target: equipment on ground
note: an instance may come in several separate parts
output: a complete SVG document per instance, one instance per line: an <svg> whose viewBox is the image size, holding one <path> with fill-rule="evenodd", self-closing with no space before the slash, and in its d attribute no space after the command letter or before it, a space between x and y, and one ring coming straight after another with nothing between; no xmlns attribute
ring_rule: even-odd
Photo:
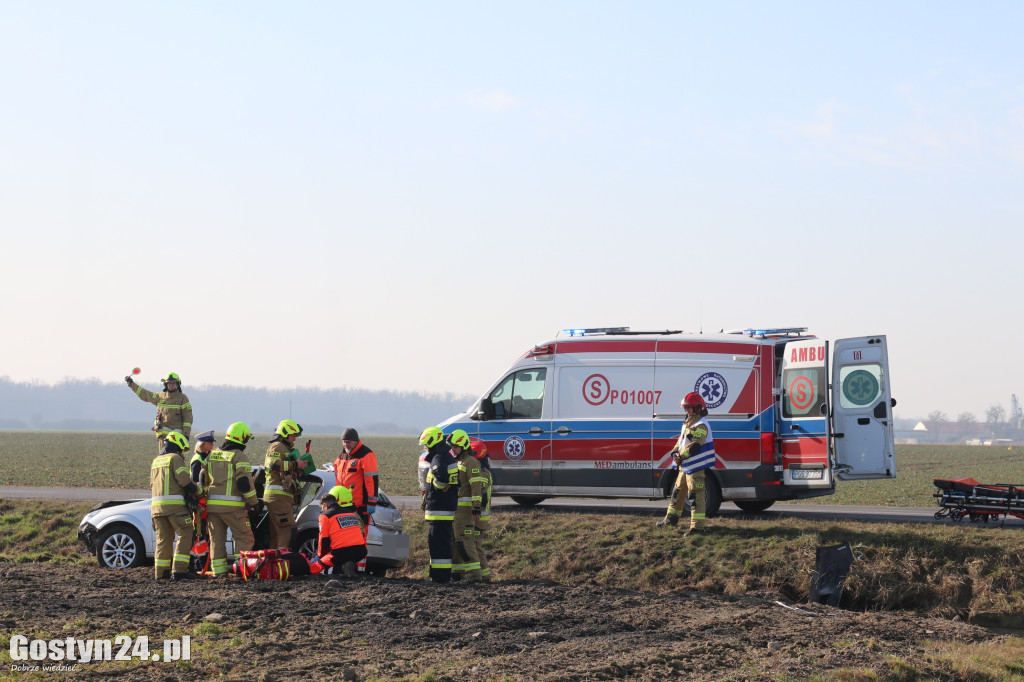
<svg viewBox="0 0 1024 682"><path fill-rule="evenodd" d="M1008 515L1024 519L1024 484L982 484L970 477L954 479L933 479L937 490L934 494L941 508L933 515L936 520L948 518L954 521L959 521L966 517L972 522L993 522L1002 517L1002 524Z"/></svg>

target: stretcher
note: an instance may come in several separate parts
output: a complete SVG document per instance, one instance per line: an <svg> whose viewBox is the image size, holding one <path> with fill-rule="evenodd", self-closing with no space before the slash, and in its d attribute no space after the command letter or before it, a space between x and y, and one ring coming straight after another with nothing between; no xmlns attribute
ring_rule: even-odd
<svg viewBox="0 0 1024 682"><path fill-rule="evenodd" d="M1010 484L982 484L971 478L960 478L956 479L933 479L937 490L934 494L938 501L940 508L934 515L935 519L949 518L955 522L967 517L972 522L993 522L1001 518L1004 523L1007 516L1024 519L1024 485Z"/></svg>

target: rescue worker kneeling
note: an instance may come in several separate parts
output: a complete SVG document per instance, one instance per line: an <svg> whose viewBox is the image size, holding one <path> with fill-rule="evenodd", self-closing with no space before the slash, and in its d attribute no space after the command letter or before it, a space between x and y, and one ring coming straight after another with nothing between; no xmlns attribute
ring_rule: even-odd
<svg viewBox="0 0 1024 682"><path fill-rule="evenodd" d="M152 521L156 536L155 563L155 579L173 578L178 579L195 577L188 572L193 531L193 517L187 502L195 503L196 486L191 480L188 467L182 453L188 449L188 442L184 435L177 432L169 432L160 453L153 461L151 467Z"/></svg>
<svg viewBox="0 0 1024 682"><path fill-rule="evenodd" d="M335 486L321 497L321 514L319 518L319 529L318 556L325 567L333 567L333 573L340 573L348 577L355 577L357 573L357 563L368 555L363 530L363 522L352 503L352 491L344 486Z"/></svg>

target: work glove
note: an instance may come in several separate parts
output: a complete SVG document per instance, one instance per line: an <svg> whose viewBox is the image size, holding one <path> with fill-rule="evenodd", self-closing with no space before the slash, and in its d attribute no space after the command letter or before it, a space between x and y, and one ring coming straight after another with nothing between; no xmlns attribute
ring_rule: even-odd
<svg viewBox="0 0 1024 682"><path fill-rule="evenodd" d="M199 509L199 501L194 497L190 496L186 496L185 499L186 506L190 512L196 513Z"/></svg>
<svg viewBox="0 0 1024 682"><path fill-rule="evenodd" d="M124 377L126 382L129 386L132 385L133 381L132 376L129 375Z"/></svg>
<svg viewBox="0 0 1024 682"><path fill-rule="evenodd" d="M376 505L367 505L366 510L367 508L367 513L371 515L375 512L376 508Z"/></svg>

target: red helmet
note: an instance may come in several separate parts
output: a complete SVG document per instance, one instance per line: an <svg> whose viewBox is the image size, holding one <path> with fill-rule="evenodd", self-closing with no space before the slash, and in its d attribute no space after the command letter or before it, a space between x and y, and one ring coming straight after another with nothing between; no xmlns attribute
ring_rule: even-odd
<svg viewBox="0 0 1024 682"><path fill-rule="evenodd" d="M472 451L475 458L480 459L487 456L487 450L485 445L483 441L476 440L472 440L470 444L470 448Z"/></svg>
<svg viewBox="0 0 1024 682"><path fill-rule="evenodd" d="M695 392L690 392L685 396L681 402L681 407L692 407L701 410L706 409L706 404L702 396Z"/></svg>

